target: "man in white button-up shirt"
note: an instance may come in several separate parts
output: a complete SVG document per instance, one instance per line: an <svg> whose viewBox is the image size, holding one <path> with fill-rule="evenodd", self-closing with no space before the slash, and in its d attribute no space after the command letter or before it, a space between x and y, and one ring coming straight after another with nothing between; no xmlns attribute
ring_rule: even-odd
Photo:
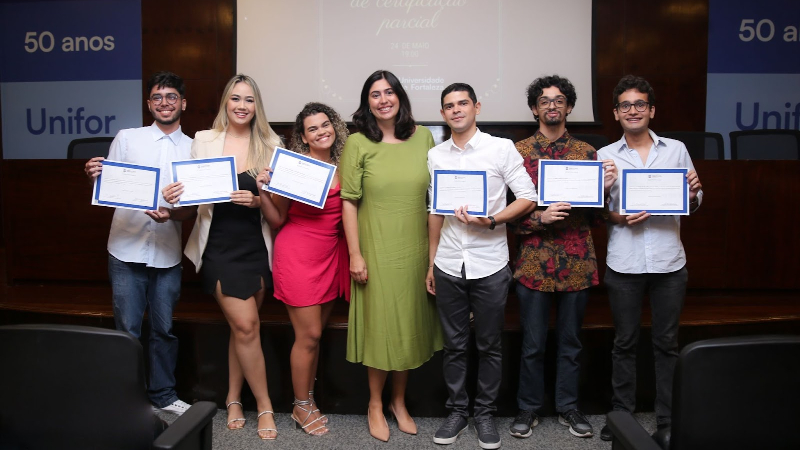
<svg viewBox="0 0 800 450"><path fill-rule="evenodd" d="M175 388L175 369L177 360L178 340L172 333L172 311L179 298L181 283L181 221L194 216L194 208L170 209L162 197L157 211L145 211L116 209L112 221L108 242L109 276L112 287L112 300L116 328L130 333L138 338L140 336L144 313L148 312L150 326L149 347L150 370L148 394L155 407L181 415L190 406L178 398ZM160 72L153 75L148 83L149 96L146 102L155 122L147 127L120 130L112 143L108 157L109 160L160 168L160 186L169 184L170 162L177 160L189 159L192 139L182 133L179 119L186 106L185 87L182 79L171 72ZM94 157L85 164L85 172L92 180L101 174L103 157Z"/></svg>
<svg viewBox="0 0 800 450"><path fill-rule="evenodd" d="M607 268L604 281L608 291L615 329L614 347L612 351L612 409L633 412L636 404L636 355L640 324L641 306L645 294L649 294L652 313L652 338L655 364L656 386L656 411L658 430L654 438L668 440L671 420L672 382L678 355L678 327L688 279L685 254L680 238L680 216L650 215L647 211L624 216L619 214L619 178L610 193ZM621 79L614 91L614 115L625 133L620 140L599 150L598 159L613 159L619 169L644 168L688 168L687 181L689 188L690 212L696 211L702 201L703 195L700 182L685 145L679 141L659 137L649 129L649 121L655 116L654 91L644 78L629 75ZM601 439L608 440L614 438L607 424L601 431Z"/></svg>
<svg viewBox="0 0 800 450"><path fill-rule="evenodd" d="M475 339L480 357L477 390L474 408L475 423L481 447L487 449L500 448L500 439L492 417L501 379L501 337L504 321L504 311L512 274L508 265L509 257L505 223L532 212L536 205L537 197L535 188L523 165L523 160L510 140L497 138L479 131L475 123L481 107L472 88L468 84L454 83L442 92L442 116L452 130L452 138L428 151L428 164L432 182L428 192L433 199L434 170L457 170L486 171L487 217L476 217L469 214L466 206L454 208L454 215L429 214L429 254L431 263L426 280L428 291L435 296L445 339L444 352L444 374L449 394L447 406L451 413L434 436L434 443L452 444L467 426L469 398L466 389L467 356L470 331L470 311L474 316ZM517 199L507 206L506 195L509 187Z"/></svg>

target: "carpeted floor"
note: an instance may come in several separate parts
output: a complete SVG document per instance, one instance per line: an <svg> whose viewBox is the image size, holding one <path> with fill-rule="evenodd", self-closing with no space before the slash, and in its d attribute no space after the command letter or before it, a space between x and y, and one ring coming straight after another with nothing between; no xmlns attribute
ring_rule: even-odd
<svg viewBox="0 0 800 450"><path fill-rule="evenodd" d="M392 436L386 444L369 436L365 415L329 415L329 433L320 437L306 435L295 427L289 414L276 414L276 422L279 433L276 441L261 441L256 434L256 413L246 412L247 422L244 429L232 431L225 428L226 410L219 410L214 419L213 450L287 449L310 450L347 449L406 449L410 450L429 449L449 450L466 449L479 449L476 432L472 424L466 432L462 434L454 444L446 446L434 444L431 439L444 418L415 418L418 428L418 435L412 436L399 431L395 422L388 421ZM599 433L605 421L605 415L587 416L594 428L595 436L591 438L578 438L571 435L566 427L559 424L556 416L541 418L531 437L518 440L507 433L513 418L503 417L495 419L502 442L502 449L563 449L567 450L592 449L610 450L611 443L599 439ZM655 430L655 416L652 412L635 415L650 434ZM158 413L169 423L176 417L168 413Z"/></svg>

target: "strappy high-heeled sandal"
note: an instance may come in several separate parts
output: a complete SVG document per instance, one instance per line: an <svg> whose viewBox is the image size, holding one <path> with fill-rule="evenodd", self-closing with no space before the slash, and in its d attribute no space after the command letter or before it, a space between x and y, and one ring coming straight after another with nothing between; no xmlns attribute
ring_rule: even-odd
<svg viewBox="0 0 800 450"><path fill-rule="evenodd" d="M235 430L244 428L246 422L246 418L242 417L241 418L237 418L229 420L226 425L229 430ZM231 401L226 404L226 411L230 406L235 404L240 406L242 408L242 412L244 412L242 403L239 401ZM242 422L242 425L237 427L231 427L231 425L237 422Z"/></svg>
<svg viewBox="0 0 800 450"><path fill-rule="evenodd" d="M278 432L276 428L259 428L261 429L257 429L257 435L263 440L274 440L277 438L277 434ZM274 431L276 436L268 437L263 436L259 433L263 431ZM257 417L257 421L261 416L265 414L273 414L273 418L275 416L274 415L273 411L266 410L261 412L260 412Z"/></svg>
<svg viewBox="0 0 800 450"><path fill-rule="evenodd" d="M297 417L295 415L293 410L291 417L295 422L296 428L301 429L308 434L318 436L325 434L330 430L320 421L325 416L323 415L310 421L308 420L313 417L312 402L308 400L303 401L296 399L292 404L307 414L302 421ZM304 406L308 406L308 408L304 408Z"/></svg>
<svg viewBox="0 0 800 450"><path fill-rule="evenodd" d="M317 408L316 407L316 402L314 398L314 390L310 390L309 393L309 400L312 404L312 409L313 407L312 413L320 413L321 411ZM329 419L326 415L322 415L321 418L321 423L325 424L326 426L329 422Z"/></svg>

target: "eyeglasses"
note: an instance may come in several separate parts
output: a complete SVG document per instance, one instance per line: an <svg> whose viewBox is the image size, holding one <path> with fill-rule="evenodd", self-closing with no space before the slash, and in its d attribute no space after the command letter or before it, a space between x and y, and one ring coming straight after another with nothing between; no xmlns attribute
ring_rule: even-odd
<svg viewBox="0 0 800 450"><path fill-rule="evenodd" d="M636 111L641 112L645 112L649 107L650 103L642 100L639 100L634 103L627 102L617 103L615 106L620 112L625 113L630 112L631 106L635 107Z"/></svg>
<svg viewBox="0 0 800 450"><path fill-rule="evenodd" d="M540 97L537 101L539 108L548 108L551 103L555 104L556 108L560 108L566 105L566 96L557 96L555 99L551 99L547 97Z"/></svg>
<svg viewBox="0 0 800 450"><path fill-rule="evenodd" d="M176 103L180 97L178 94L170 93L165 96L159 94L155 94L151 96L150 101L155 105L160 105L165 97L168 104L172 105Z"/></svg>

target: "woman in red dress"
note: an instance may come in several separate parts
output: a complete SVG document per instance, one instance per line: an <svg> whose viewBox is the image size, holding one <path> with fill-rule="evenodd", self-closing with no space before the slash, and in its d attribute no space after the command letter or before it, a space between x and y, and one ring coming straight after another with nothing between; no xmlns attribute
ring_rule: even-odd
<svg viewBox="0 0 800 450"><path fill-rule="evenodd" d="M348 252L341 220L342 211L338 173L335 173L323 210L277 195L270 195L260 187L271 179L269 171L263 170L257 178L263 215L273 229L281 228L275 240L273 267L274 296L285 303L295 332L295 339L290 358L295 401L292 416L299 428L312 435L321 435L328 432L326 417L314 406L313 389L319 354L319 340L332 309L334 300L343 296L349 300L350 281ZM308 103L296 118L291 143L292 150L324 162L337 165L348 134L346 124L332 108L320 103Z"/></svg>

